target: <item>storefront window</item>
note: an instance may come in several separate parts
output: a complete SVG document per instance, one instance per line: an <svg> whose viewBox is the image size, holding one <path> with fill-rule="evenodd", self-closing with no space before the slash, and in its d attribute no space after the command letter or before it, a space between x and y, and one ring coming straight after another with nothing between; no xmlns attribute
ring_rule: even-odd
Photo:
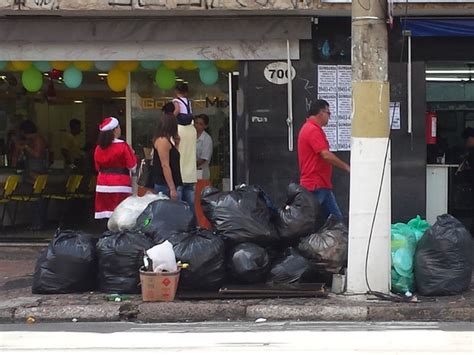
<svg viewBox="0 0 474 355"><path fill-rule="evenodd" d="M183 81L188 84L190 92L188 96L191 100L194 115L205 114L209 117L209 125L208 132L213 141L213 152L210 164L211 180L213 185L219 188L227 187L229 175L229 104L228 81L226 72L219 72L219 79L214 85L206 86L200 80L198 71L181 71L176 71L178 82ZM165 103L171 101L174 96L174 90L162 90L154 83L155 75L153 71L131 73L132 139L133 148L140 157L144 156L143 148L151 148L153 135L156 125L162 114L161 109Z"/></svg>

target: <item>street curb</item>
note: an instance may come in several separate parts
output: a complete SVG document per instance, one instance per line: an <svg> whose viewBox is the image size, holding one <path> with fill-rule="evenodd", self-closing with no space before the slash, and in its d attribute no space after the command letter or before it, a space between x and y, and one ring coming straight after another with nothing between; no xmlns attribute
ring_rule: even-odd
<svg viewBox="0 0 474 355"><path fill-rule="evenodd" d="M321 305L307 306L271 305L257 305L255 306L248 306L246 314L248 318L252 319L263 318L274 320L302 320L309 321L313 320L318 321L366 321L368 312L367 307L357 306L341 306L335 305L327 306Z"/></svg>
<svg viewBox="0 0 474 355"><path fill-rule="evenodd" d="M188 302L174 302L172 303L143 303L138 306L138 311L137 320L145 322L171 322L192 321L196 322L201 321L218 320L222 321L231 320L245 320L246 310L245 306L237 304L226 304L204 303L199 304Z"/></svg>
<svg viewBox="0 0 474 355"><path fill-rule="evenodd" d="M474 309L468 304L459 305L455 307L441 307L435 304L399 304L387 303L376 305L368 305L364 303L357 303L348 305L334 304L318 304L310 303L293 305L288 303L266 304L259 300L253 302L225 301L227 302L205 301L145 302L137 301L114 303L71 305L38 305L26 304L15 307L8 307L0 308L0 323L24 323L31 316L35 322L60 322L83 321L101 322L116 321L135 321L148 323L157 322L189 322L212 321L254 321L259 318L264 318L270 321L287 320L300 321L403 321L474 322Z"/></svg>
<svg viewBox="0 0 474 355"><path fill-rule="evenodd" d="M17 308L14 314L14 318L15 322L25 322L30 317L34 318L36 322L40 321L50 322L71 321L75 319L78 321L120 321L120 309L121 305L109 304L105 304L103 305L76 305L54 306L23 307Z"/></svg>

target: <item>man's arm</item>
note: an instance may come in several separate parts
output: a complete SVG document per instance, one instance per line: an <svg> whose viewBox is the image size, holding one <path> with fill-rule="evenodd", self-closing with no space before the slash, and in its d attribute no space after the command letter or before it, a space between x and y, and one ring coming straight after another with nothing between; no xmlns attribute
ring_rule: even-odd
<svg viewBox="0 0 474 355"><path fill-rule="evenodd" d="M350 166L346 163L340 159L333 153L328 150L322 150L320 153L322 158L326 161L332 165L345 171L350 172Z"/></svg>

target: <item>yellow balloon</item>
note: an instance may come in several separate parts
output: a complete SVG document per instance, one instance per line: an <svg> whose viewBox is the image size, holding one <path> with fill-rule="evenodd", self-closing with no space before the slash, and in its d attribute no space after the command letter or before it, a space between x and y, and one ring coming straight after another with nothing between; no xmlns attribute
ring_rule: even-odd
<svg viewBox="0 0 474 355"><path fill-rule="evenodd" d="M126 72L130 72L136 70L139 66L139 61L121 61L117 63L116 67L121 70Z"/></svg>
<svg viewBox="0 0 474 355"><path fill-rule="evenodd" d="M69 67L71 63L72 62L66 61L52 61L51 64L53 68L59 70L63 71Z"/></svg>
<svg viewBox="0 0 474 355"><path fill-rule="evenodd" d="M11 64L15 71L22 71L26 70L31 67L32 63L31 61L12 61Z"/></svg>
<svg viewBox="0 0 474 355"><path fill-rule="evenodd" d="M179 61L163 61L164 65L169 69L176 70L180 68L181 64L181 62Z"/></svg>
<svg viewBox="0 0 474 355"><path fill-rule="evenodd" d="M93 66L93 62L91 61L74 61L73 63L76 68L82 71L86 71L90 70Z"/></svg>
<svg viewBox="0 0 474 355"><path fill-rule="evenodd" d="M8 71L17 71L13 65L12 62L7 62L7 64L5 70Z"/></svg>
<svg viewBox="0 0 474 355"><path fill-rule="evenodd" d="M198 68L198 65L193 61L182 61L181 64L182 68L188 70L194 70Z"/></svg>
<svg viewBox="0 0 474 355"><path fill-rule="evenodd" d="M114 68L108 72L107 81L108 85L112 91L117 92L124 91L126 88L128 84L129 78L128 72L121 70L117 68Z"/></svg>
<svg viewBox="0 0 474 355"><path fill-rule="evenodd" d="M235 68L238 62L239 61L233 60L219 60L215 62L215 63L218 68L226 70L231 70Z"/></svg>

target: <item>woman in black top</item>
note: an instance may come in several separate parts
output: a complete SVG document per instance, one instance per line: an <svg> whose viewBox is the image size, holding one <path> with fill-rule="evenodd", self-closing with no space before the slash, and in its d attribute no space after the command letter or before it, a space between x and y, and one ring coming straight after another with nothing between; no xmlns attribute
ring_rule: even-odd
<svg viewBox="0 0 474 355"><path fill-rule="evenodd" d="M180 154L177 148L179 144L180 139L177 132L177 122L175 117L171 114L164 114L159 122L154 138L153 166L154 188L157 193L162 192L171 198L177 200L178 196L177 187L182 185L180 169Z"/></svg>

